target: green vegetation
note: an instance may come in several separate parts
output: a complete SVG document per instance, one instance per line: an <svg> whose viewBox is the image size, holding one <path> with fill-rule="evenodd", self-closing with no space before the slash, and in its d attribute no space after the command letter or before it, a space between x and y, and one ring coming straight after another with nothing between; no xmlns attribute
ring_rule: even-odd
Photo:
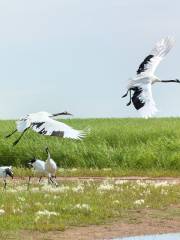
<svg viewBox="0 0 180 240"><path fill-rule="evenodd" d="M11 181L4 193L0 195L0 232L3 231L19 230L24 229L45 231L54 230L63 230L67 227L72 226L79 226L93 224L101 224L119 219L121 220L134 221L133 211L137 211L143 209L158 209L166 212L166 208L180 205L180 186L167 184L166 182L162 183L146 183L139 181L133 183L117 180L106 180L102 182L97 182L92 180L77 182L61 182L58 187L54 187L45 183L39 184L31 184L28 192L27 189L27 184L23 184L19 182L13 182ZM168 216L174 218L179 218L179 212L172 212L167 212Z"/></svg>
<svg viewBox="0 0 180 240"><path fill-rule="evenodd" d="M78 129L83 129L90 126L91 132L83 141L76 141L54 137L42 136L30 131L26 133L20 142L16 147L12 147L12 143L20 133L17 133L9 139L5 139L4 136L15 129L15 121L0 121L0 133L2 137L0 139L0 160L1 164L17 166L25 166L28 161L34 156L41 159L46 159L45 147L49 146L53 159L58 163L59 167L64 168L94 168L108 168L126 170L133 172L137 171L141 172L145 171L146 172L155 170L162 172L171 172L180 170L180 118L160 118L156 119L82 119L64 120L62 121Z"/></svg>

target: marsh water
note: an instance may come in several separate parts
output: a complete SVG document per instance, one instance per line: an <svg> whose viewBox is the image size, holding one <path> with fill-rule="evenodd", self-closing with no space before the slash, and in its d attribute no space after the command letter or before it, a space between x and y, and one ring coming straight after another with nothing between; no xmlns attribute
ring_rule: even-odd
<svg viewBox="0 0 180 240"><path fill-rule="evenodd" d="M115 240L180 240L180 233L170 233L168 234L153 235L141 236L132 237L118 238L113 239Z"/></svg>

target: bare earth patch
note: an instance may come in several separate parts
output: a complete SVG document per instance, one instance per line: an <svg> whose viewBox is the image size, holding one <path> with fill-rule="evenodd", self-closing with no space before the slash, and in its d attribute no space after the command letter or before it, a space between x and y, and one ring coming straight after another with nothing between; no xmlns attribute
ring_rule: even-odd
<svg viewBox="0 0 180 240"><path fill-rule="evenodd" d="M10 235L12 236L4 239L10 239L43 240L96 240L109 240L113 238L120 237L133 236L149 234L157 234L175 232L180 232L180 206L173 206L169 208L161 210L148 210L130 211L126 217L122 220L118 220L114 222L108 224L100 225L96 225L77 227L73 227L69 228L62 232L60 231L41 232L33 231L21 231L16 234L16 236Z"/></svg>

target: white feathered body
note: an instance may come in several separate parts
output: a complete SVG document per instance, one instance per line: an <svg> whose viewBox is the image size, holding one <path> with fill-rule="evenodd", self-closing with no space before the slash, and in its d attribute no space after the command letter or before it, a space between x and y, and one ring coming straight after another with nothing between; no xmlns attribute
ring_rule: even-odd
<svg viewBox="0 0 180 240"><path fill-rule="evenodd" d="M48 159L47 159L45 163L45 171L51 176L55 176L56 175L57 167L56 163L55 162L52 158Z"/></svg>
<svg viewBox="0 0 180 240"><path fill-rule="evenodd" d="M34 170L37 174L46 174L45 167L45 161L44 161L37 159L36 160L36 161L31 164Z"/></svg>

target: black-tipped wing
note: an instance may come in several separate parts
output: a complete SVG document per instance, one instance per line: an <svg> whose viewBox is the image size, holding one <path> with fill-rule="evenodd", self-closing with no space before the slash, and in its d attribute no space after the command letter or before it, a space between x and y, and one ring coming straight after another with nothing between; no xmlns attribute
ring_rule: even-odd
<svg viewBox="0 0 180 240"><path fill-rule="evenodd" d="M149 55L149 57L148 55L140 65L137 71L137 75L141 74L147 70L151 61L153 61L151 59L155 56L153 55Z"/></svg>
<svg viewBox="0 0 180 240"><path fill-rule="evenodd" d="M31 128L36 132L43 135L54 136L56 136L66 138L78 139L82 139L87 133L87 132L80 130L76 130L69 126L63 123L50 118L46 118L43 122L34 122L31 124Z"/></svg>
<svg viewBox="0 0 180 240"><path fill-rule="evenodd" d="M157 42L150 55L148 55L140 65L137 71L137 75L147 75L154 74L155 71L160 62L169 51L170 51L174 44L174 39L169 37L165 38L164 38L158 42Z"/></svg>

